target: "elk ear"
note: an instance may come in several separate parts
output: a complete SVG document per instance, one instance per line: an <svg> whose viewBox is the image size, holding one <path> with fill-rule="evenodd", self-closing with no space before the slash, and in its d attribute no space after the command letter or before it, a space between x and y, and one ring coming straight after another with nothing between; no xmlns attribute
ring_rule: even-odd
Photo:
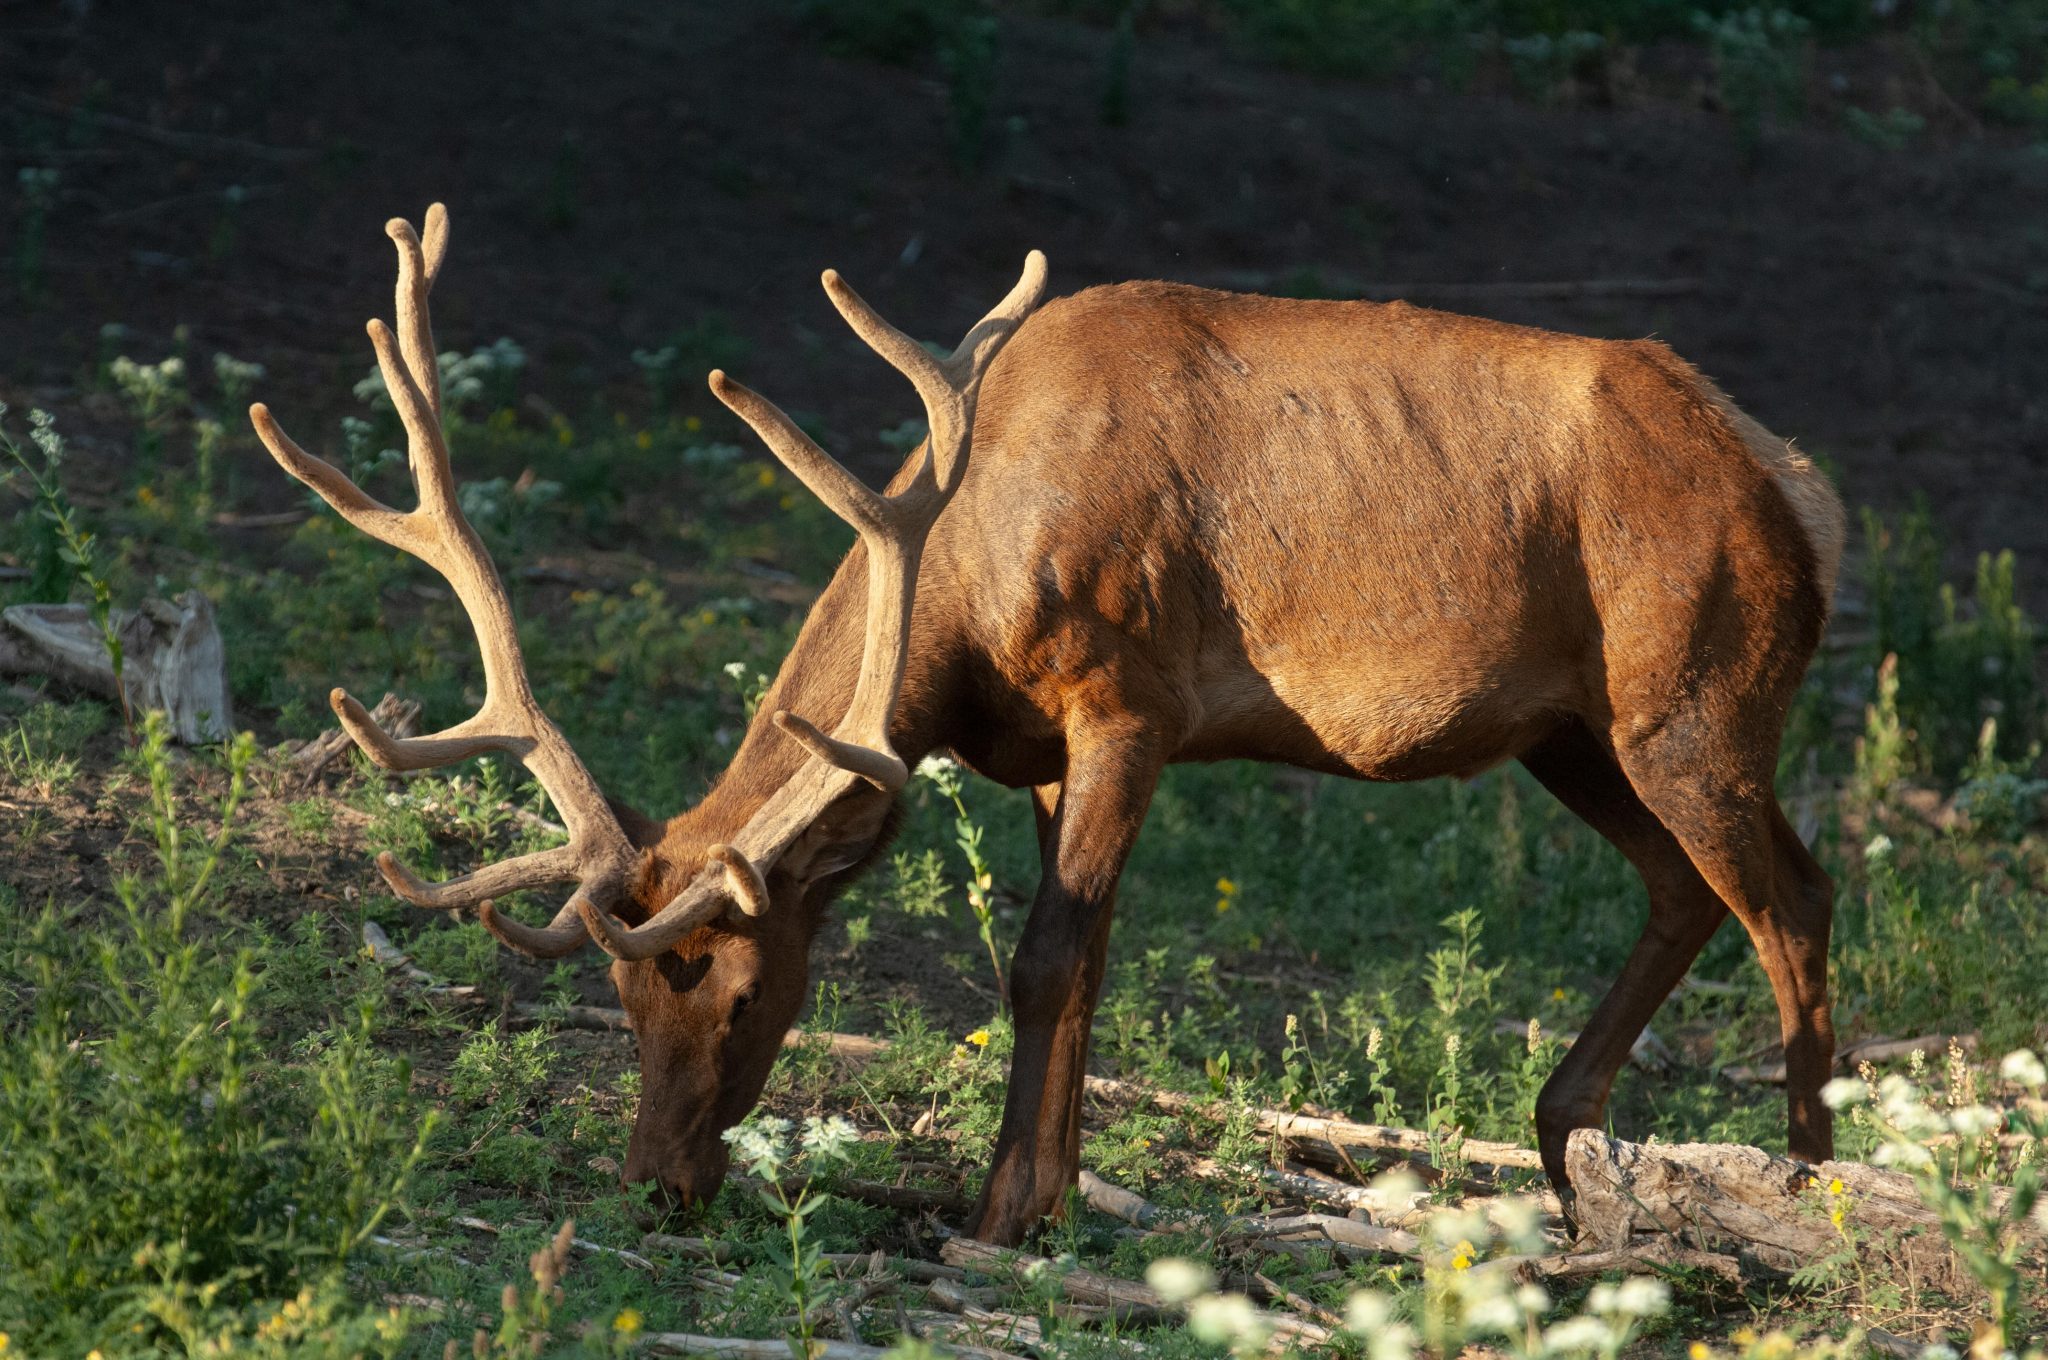
<svg viewBox="0 0 2048 1360"><path fill-rule="evenodd" d="M789 847L780 864L800 881L811 883L856 867L866 861L882 842L895 802L894 797L861 788L841 798Z"/></svg>

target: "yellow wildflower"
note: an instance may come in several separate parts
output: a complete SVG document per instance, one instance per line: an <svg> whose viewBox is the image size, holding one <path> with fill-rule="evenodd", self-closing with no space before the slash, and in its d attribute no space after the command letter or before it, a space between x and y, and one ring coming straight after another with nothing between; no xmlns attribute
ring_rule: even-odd
<svg viewBox="0 0 2048 1360"><path fill-rule="evenodd" d="M650 449L653 441L650 431L640 430L635 437L635 444L638 449L645 450Z"/></svg>
<svg viewBox="0 0 2048 1360"><path fill-rule="evenodd" d="M573 442L574 436L573 429L565 423L557 427L556 434L558 445L567 446Z"/></svg>
<svg viewBox="0 0 2048 1360"><path fill-rule="evenodd" d="M1473 1244L1468 1240L1460 1240L1454 1249L1451 1265L1454 1270L1465 1270L1471 1267L1476 1250Z"/></svg>
<svg viewBox="0 0 2048 1360"><path fill-rule="evenodd" d="M1219 896L1216 905L1217 914L1221 914L1231 909L1238 887L1234 881L1226 876L1218 879L1216 885Z"/></svg>
<svg viewBox="0 0 2048 1360"><path fill-rule="evenodd" d="M1551 1000L1556 1001L1564 1001L1566 998L1566 991L1561 987L1557 987L1553 989Z"/></svg>
<svg viewBox="0 0 2048 1360"><path fill-rule="evenodd" d="M991 1037L988 1029L982 1028L974 1031L966 1036L966 1042L977 1047L985 1047L989 1044Z"/></svg>
<svg viewBox="0 0 2048 1360"><path fill-rule="evenodd" d="M702 420L697 415L691 415L684 418L683 425L685 430L692 433L699 431L702 427Z"/></svg>
<svg viewBox="0 0 2048 1360"><path fill-rule="evenodd" d="M1830 1196L1839 1196L1843 1194L1845 1189L1843 1181L1838 1177L1831 1179L1826 1188L1827 1192Z"/></svg>
<svg viewBox="0 0 2048 1360"><path fill-rule="evenodd" d="M8 1334L4 1332L0 1332L0 1355L6 1354L10 1347L10 1339Z"/></svg>
<svg viewBox="0 0 2048 1360"><path fill-rule="evenodd" d="M145 507L153 507L156 503L158 498L152 487L145 485L138 488L136 495L138 503Z"/></svg>
<svg viewBox="0 0 2048 1360"><path fill-rule="evenodd" d="M765 488L774 487L776 480L775 471L770 467L763 466L757 475L757 484L761 487Z"/></svg>
<svg viewBox="0 0 2048 1360"><path fill-rule="evenodd" d="M1756 1342L1757 1334L1752 1328L1746 1326L1737 1329L1732 1333L1730 1338L1735 1344L1746 1347Z"/></svg>
<svg viewBox="0 0 2048 1360"><path fill-rule="evenodd" d="M1711 1350L1704 1342L1694 1341L1689 1345L1688 1354L1691 1360L1708 1360L1711 1354Z"/></svg>
<svg viewBox="0 0 2048 1360"><path fill-rule="evenodd" d="M642 1315L636 1310L628 1306L619 1312L615 1318L612 1325L614 1331L629 1337L639 1332L643 1325Z"/></svg>

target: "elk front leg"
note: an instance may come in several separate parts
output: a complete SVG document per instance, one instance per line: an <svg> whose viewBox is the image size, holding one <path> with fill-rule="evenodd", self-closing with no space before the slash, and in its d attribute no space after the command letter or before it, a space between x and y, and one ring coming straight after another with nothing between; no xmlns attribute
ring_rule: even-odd
<svg viewBox="0 0 2048 1360"><path fill-rule="evenodd" d="M1002 1126L971 1230L981 1240L1012 1246L1040 1219L1058 1212L1078 1173L1081 1100L1092 1020L1103 976L1116 884L1148 807L1163 761L1155 746L1139 735L1118 735L1089 742L1070 738L1066 776L1062 784L1036 790L1042 858L1041 882L1012 965L1010 984L1015 1044Z"/></svg>

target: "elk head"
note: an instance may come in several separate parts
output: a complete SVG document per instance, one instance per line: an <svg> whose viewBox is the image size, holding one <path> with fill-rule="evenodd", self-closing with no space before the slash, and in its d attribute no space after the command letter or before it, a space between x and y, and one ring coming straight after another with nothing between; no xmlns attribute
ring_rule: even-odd
<svg viewBox="0 0 2048 1360"><path fill-rule="evenodd" d="M547 792L568 830L567 844L488 865L446 882L427 883L387 853L376 862L393 893L419 906L444 910L475 907L483 926L510 948L539 959L565 956L593 940L613 957L612 977L639 1040L643 1084L626 1175L656 1182L676 1201L704 1200L717 1190L728 1161L720 1136L752 1108L808 986L807 947L824 899L875 846L908 771L888 733L906 663L914 589L926 537L964 472L980 380L997 353L1036 303L1044 285L1045 257L1032 251L1018 285L943 360L886 323L831 270L822 277L828 296L857 335L913 383L926 408L930 432L920 463L892 496L874 493L813 442L776 405L714 371L711 390L759 434L786 467L858 531L866 553L867 605L860 668L848 708L831 734L795 712L775 711L769 721L808 755L771 794L725 817L680 816L665 828L615 811L531 690L504 584L460 508L449 459L427 299L447 251L447 215L438 203L427 211L424 240L399 218L385 228L397 248L396 333L375 319L367 327L385 383L404 426L419 505L403 513L382 504L288 438L261 403L251 407L253 426L275 459L356 528L427 563L447 579L478 635L486 694L476 714L432 736L400 739L386 734L356 700L338 688L329 698L345 730L376 763L393 772L438 767L496 750L518 758ZM528 926L496 910L496 896L564 881L576 887L546 927Z"/></svg>

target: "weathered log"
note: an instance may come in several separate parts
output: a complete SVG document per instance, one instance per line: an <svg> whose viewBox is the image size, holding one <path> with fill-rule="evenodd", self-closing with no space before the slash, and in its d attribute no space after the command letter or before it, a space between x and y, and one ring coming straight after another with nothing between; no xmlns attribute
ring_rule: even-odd
<svg viewBox="0 0 2048 1360"><path fill-rule="evenodd" d="M1304 1115L1279 1109L1261 1108L1253 1110L1258 1130L1296 1143L1327 1146L1345 1157L1355 1154L1371 1157L1390 1152L1406 1157L1428 1156L1436 1149L1425 1131L1358 1123L1341 1119ZM1219 1103L1114 1079L1089 1076L1084 1086L1089 1095L1132 1102L1147 1101L1167 1113L1204 1115L1222 1122L1228 1113ZM1466 1140L1457 1146L1457 1155L1468 1163L1524 1169L1541 1169L1541 1159L1537 1150L1479 1140Z"/></svg>
<svg viewBox="0 0 2048 1360"><path fill-rule="evenodd" d="M1607 1138L1596 1130L1582 1129L1570 1135L1566 1169L1576 1193L1576 1214L1589 1245L1597 1250L1637 1254L1662 1239L1707 1252L1731 1253L1764 1272L1788 1274L1842 1249L1842 1237L1829 1215L1839 1203L1847 1224L1862 1233L1862 1249L1944 1292L1974 1292L1974 1283L1943 1240L1936 1214L1921 1203L1911 1177L1856 1163L1829 1161L1814 1167L1748 1147L1714 1144L1640 1145Z"/></svg>
<svg viewBox="0 0 2048 1360"><path fill-rule="evenodd" d="M1047 1259L965 1238L952 1238L943 1244L940 1255L947 1264L1023 1283L1046 1272L1058 1282L1060 1292L1071 1301L1113 1309L1121 1321L1155 1321L1174 1315L1162 1296L1148 1286L1079 1268L1061 1274Z"/></svg>
<svg viewBox="0 0 2048 1360"><path fill-rule="evenodd" d="M790 1343L783 1339L725 1338L683 1333L661 1332L644 1334L637 1341L638 1348L661 1355L695 1355L725 1357L729 1360L787 1360L792 1353ZM848 1341L813 1339L810 1352L812 1360L877 1360L889 1353L883 1348Z"/></svg>
<svg viewBox="0 0 2048 1360"><path fill-rule="evenodd" d="M1383 1227L1329 1214L1309 1213L1263 1220L1248 1220L1240 1230L1247 1236L1296 1239L1313 1238L1326 1241L1336 1246L1371 1255L1414 1257L1421 1255L1421 1243L1415 1235L1403 1230Z"/></svg>
<svg viewBox="0 0 2048 1360"><path fill-rule="evenodd" d="M0 612L0 672L45 675L66 686L123 703L131 712L164 711L175 739L186 745L222 740L231 735L233 719L224 650L211 603L199 591L187 591L171 602L150 599L138 610L113 610L110 618L123 652L123 668L118 682L105 641L87 606L66 604L18 605Z"/></svg>

